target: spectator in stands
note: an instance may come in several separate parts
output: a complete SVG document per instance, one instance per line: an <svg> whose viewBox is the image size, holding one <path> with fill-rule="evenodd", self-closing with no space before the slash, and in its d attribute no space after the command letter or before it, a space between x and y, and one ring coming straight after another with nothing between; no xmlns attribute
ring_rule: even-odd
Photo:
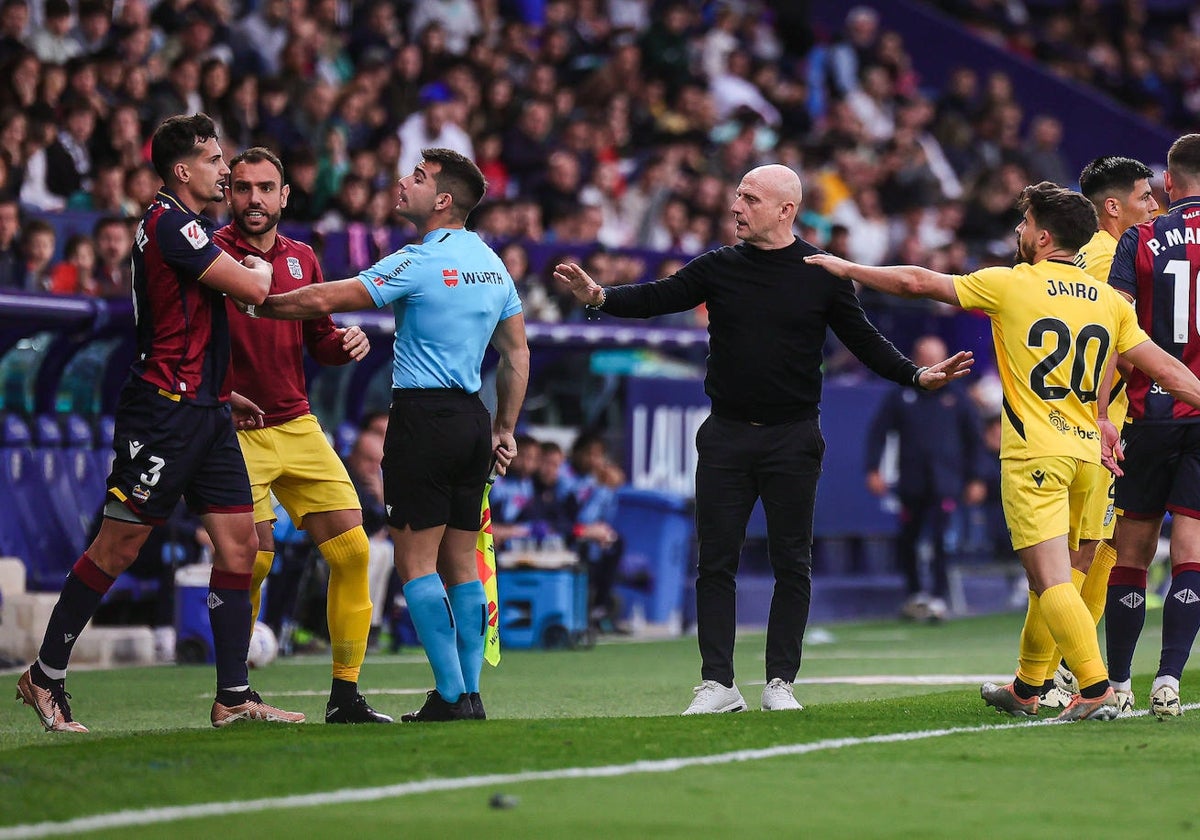
<svg viewBox="0 0 1200 840"><path fill-rule="evenodd" d="M861 68L873 58L879 33L879 16L875 10L866 6L855 6L848 11L845 21L845 31L842 39L829 50L828 59L833 92L840 97L844 97L859 86L861 75Z"/></svg>
<svg viewBox="0 0 1200 840"><path fill-rule="evenodd" d="M535 494L534 478L540 471L542 445L530 434L521 433L515 436L517 452L504 475L497 476L489 496L493 526L493 534L497 550L506 550L511 547L511 540L527 538L531 532L525 513Z"/></svg>
<svg viewBox="0 0 1200 840"><path fill-rule="evenodd" d="M126 171L125 190L131 206L137 209L138 214L149 206L161 185L161 180L150 165L143 164Z"/></svg>
<svg viewBox="0 0 1200 840"><path fill-rule="evenodd" d="M95 295L96 291L93 277L95 265L95 247L90 236L83 234L73 234L68 238L64 247L65 260L52 267L50 292L60 295Z"/></svg>
<svg viewBox="0 0 1200 840"><path fill-rule="evenodd" d="M26 39L29 18L29 12L27 0L5 0L0 6L0 65L4 65L13 57L28 50Z"/></svg>
<svg viewBox="0 0 1200 840"><path fill-rule="evenodd" d="M850 284L805 266L803 259L819 250L794 236L793 227L801 201L801 183L795 172L778 164L754 168L742 178L731 206L741 244L699 256L675 274L656 283L603 288L576 264L558 264L555 275L586 306L620 316L646 317L691 309L703 302L709 307L711 336L706 387L714 409L697 434L696 519L700 549L697 588L697 623L703 678L685 715L743 710L747 706L734 682L735 576L750 511L760 496L766 511L771 559L776 579L767 635L765 710L801 709L793 694L811 596L811 556L813 509L824 446L817 420L822 352L829 326L874 370L897 383L936 389L965 374L972 363L969 353L960 353L931 368L918 367L899 353L866 319Z"/></svg>
<svg viewBox="0 0 1200 840"><path fill-rule="evenodd" d="M542 100L530 99L522 105L519 118L504 136L502 159L520 191L525 194L531 194L538 184L547 159L552 149L551 134L553 126L553 110L550 104Z"/></svg>
<svg viewBox="0 0 1200 840"><path fill-rule="evenodd" d="M129 299L132 295L132 272L131 257L133 245L133 236L131 223L125 219L114 216L106 216L98 220L92 230L96 248L96 261L91 293L99 297Z"/></svg>
<svg viewBox="0 0 1200 840"><path fill-rule="evenodd" d="M410 116L400 125L397 134L401 142L401 153L398 163L397 177L403 178L409 174L421 159L422 149L432 147L449 148L467 157L473 157L474 151L470 137L454 120L454 93L442 82L431 82L420 89L420 101L421 109Z"/></svg>
<svg viewBox="0 0 1200 840"><path fill-rule="evenodd" d="M1033 182L1048 181L1058 184L1068 184L1074 182L1060 149L1063 136L1063 127L1061 121L1055 117L1043 114L1034 118L1030 127L1028 140L1024 152L1023 158L1028 177Z"/></svg>
<svg viewBox="0 0 1200 840"><path fill-rule="evenodd" d="M55 253L56 235L53 226L41 219L32 219L25 226L22 233L22 244L25 262L25 288L30 291L45 292L52 292L52 261Z"/></svg>
<svg viewBox="0 0 1200 840"><path fill-rule="evenodd" d="M431 24L439 25L445 36L446 50L456 56L461 56L466 53L469 41L483 32L483 24L475 0L427 0L427 2L413 4L409 20L409 31L413 37L419 38Z"/></svg>
<svg viewBox="0 0 1200 840"><path fill-rule="evenodd" d="M73 17L70 0L46 0L44 7L44 18L43 27L33 32L28 41L30 47L41 61L50 64L62 64L84 52L82 46L72 32Z"/></svg>
<svg viewBox="0 0 1200 840"><path fill-rule="evenodd" d="M200 74L200 63L196 56L185 53L180 55L172 61L166 79L155 84L149 102L149 122L158 123L169 114L201 112L203 105L199 88Z"/></svg>
<svg viewBox="0 0 1200 840"><path fill-rule="evenodd" d="M109 47L112 18L110 10L105 0L80 0L78 7L78 27L75 35L84 55L94 55Z"/></svg>
<svg viewBox="0 0 1200 840"><path fill-rule="evenodd" d="M25 289L25 265L19 238L21 231L20 211L17 201L11 198L0 198L0 289L11 291Z"/></svg>
<svg viewBox="0 0 1200 840"><path fill-rule="evenodd" d="M371 629L368 635L367 649L369 653L378 646L378 636L385 620L391 616L394 597L393 586L397 592L400 584L395 578L393 547L387 532L387 515L384 499L382 468L386 413L370 413L363 418L355 441L345 460L346 469L355 487L363 514L363 527L368 537L370 546L370 558L368 566L368 584L372 605ZM383 429L375 427L381 421Z"/></svg>
<svg viewBox="0 0 1200 840"><path fill-rule="evenodd" d="M522 302L523 311L528 321L555 322L562 320L562 314L540 278L530 269L528 249L520 242L512 241L500 251L500 257L513 280Z"/></svg>
<svg viewBox="0 0 1200 840"><path fill-rule="evenodd" d="M953 385L934 393L895 388L881 403L871 424L865 456L867 488L881 498L894 491L900 502L900 529L895 539L896 556L905 579L907 597L901 615L914 620L940 621L946 617L948 590L946 537L954 528L954 517L960 503L977 505L985 498L986 488L976 473L983 454L978 416L968 395ZM947 347L940 337L928 335L919 338L913 348L913 359L918 365L931 366L946 356ZM894 488L889 486L880 466L887 439L894 434L898 447L898 467ZM927 535L933 552L928 577L923 583L918 559L921 536Z"/></svg>
<svg viewBox="0 0 1200 840"><path fill-rule="evenodd" d="M572 534L577 552L589 571L589 622L601 632L609 633L621 630L613 593L624 549L624 542L614 526L617 509L616 489L624 483L623 471L609 460L606 442L601 435L587 432L578 435L571 447L567 473L568 491L574 502L575 518Z"/></svg>

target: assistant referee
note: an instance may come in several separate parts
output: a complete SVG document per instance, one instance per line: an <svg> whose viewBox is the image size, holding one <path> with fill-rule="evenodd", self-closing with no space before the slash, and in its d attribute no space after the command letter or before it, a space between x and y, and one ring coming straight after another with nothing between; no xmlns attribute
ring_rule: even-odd
<svg viewBox="0 0 1200 840"><path fill-rule="evenodd" d="M612 315L644 318L708 305L710 346L705 384L713 412L697 432L696 521L698 539L697 626L703 678L685 715L745 710L746 704L734 681L735 577L749 517L756 500L761 497L767 521L769 553L775 579L766 639L766 681L761 706L765 710L801 709L793 694L811 598L811 552L815 494L825 446L818 421L824 345L828 326L869 369L894 382L933 390L967 373L973 361L970 353L959 353L929 368L917 368L868 322L851 284L803 261L820 250L792 234L803 193L798 175L785 165L766 165L753 169L743 177L731 208L741 243L702 254L670 277L647 284L602 289L576 264L557 265L555 274L583 303Z"/></svg>

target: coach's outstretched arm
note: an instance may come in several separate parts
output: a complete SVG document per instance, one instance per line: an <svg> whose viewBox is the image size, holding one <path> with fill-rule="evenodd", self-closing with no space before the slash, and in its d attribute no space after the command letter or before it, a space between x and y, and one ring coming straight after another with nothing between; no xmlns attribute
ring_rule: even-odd
<svg viewBox="0 0 1200 840"><path fill-rule="evenodd" d="M819 266L835 276L851 279L876 290L904 297L927 298L958 306L959 301L952 276L921 267L908 265L879 267L862 265L825 253L805 257L805 262Z"/></svg>
<svg viewBox="0 0 1200 840"><path fill-rule="evenodd" d="M344 312L377 308L367 289L357 277L323 283L315 283L280 295L270 295L261 306L245 309L248 315L283 320L305 320L337 312Z"/></svg>

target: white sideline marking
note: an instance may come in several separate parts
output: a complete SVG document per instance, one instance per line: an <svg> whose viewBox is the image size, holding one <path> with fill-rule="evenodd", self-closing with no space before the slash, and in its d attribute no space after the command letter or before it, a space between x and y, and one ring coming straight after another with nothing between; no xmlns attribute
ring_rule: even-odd
<svg viewBox="0 0 1200 840"><path fill-rule="evenodd" d="M807 754L856 746L917 741L953 735L1058 725L1054 719L884 734L866 737L829 739L813 742L684 758L676 758L594 767L578 767L504 774L423 780L384 786L238 801L120 811L56 822L45 822L0 828L0 840L14 840L174 822L189 819L226 816L235 814L374 801L425 793L565 779L609 778L642 773L666 773L699 766L711 766ZM1200 708L1200 704L1186 704L1181 708L1188 710ZM1147 716L1149 711L1141 710L1132 716Z"/></svg>

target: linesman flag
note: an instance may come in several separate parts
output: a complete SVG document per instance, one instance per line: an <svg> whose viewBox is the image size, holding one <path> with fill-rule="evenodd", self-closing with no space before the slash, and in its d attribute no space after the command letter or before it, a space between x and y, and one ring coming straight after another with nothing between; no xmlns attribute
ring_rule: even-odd
<svg viewBox="0 0 1200 840"><path fill-rule="evenodd" d="M484 653L485 660L493 666L498 666L501 657L498 618L498 592L495 551L489 498L493 480L489 479L485 487L482 500L481 523L476 546L476 558L479 577L484 586L487 603L487 622Z"/></svg>

